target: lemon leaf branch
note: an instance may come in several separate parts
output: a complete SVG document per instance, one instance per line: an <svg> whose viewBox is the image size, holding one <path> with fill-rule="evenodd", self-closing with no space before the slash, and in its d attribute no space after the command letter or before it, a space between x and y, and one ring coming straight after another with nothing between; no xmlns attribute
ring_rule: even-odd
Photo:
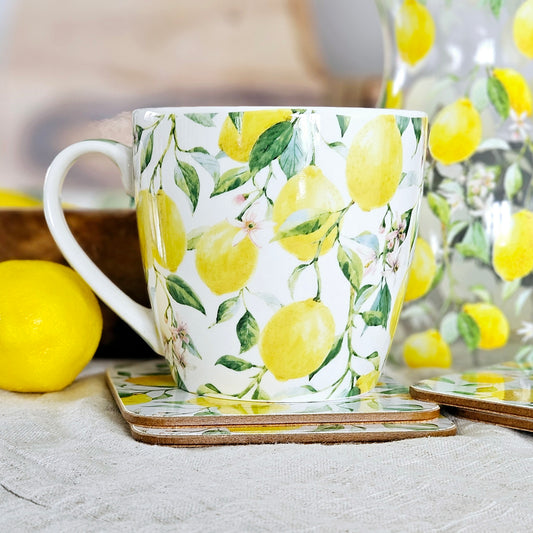
<svg viewBox="0 0 533 533"><path fill-rule="evenodd" d="M260 372L253 377L250 383L244 390L237 394L233 395L234 396L238 398L242 398L255 387L257 387L258 388L264 375L265 375L267 371L267 367L265 366L261 368Z"/></svg>

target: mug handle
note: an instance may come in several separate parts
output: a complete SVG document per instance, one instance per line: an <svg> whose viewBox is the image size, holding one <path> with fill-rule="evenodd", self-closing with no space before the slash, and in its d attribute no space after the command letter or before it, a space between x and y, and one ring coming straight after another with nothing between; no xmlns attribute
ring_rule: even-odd
<svg viewBox="0 0 533 533"><path fill-rule="evenodd" d="M139 334L158 354L164 354L163 346L156 328L152 309L137 303L114 284L92 261L78 243L68 227L61 203L62 186L68 172L76 160L83 155L93 153L103 154L111 159L120 170L123 185L129 195L134 196L134 186L132 162L132 148L113 141L103 140L87 140L70 145L59 153L54 159L48 169L44 184L43 195L44 213L48 227L57 245L70 265L77 271L100 298L104 302Z"/></svg>

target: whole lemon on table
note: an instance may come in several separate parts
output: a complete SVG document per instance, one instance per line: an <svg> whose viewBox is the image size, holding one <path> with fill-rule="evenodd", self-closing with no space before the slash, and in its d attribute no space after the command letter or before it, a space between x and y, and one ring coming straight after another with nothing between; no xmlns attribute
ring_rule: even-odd
<svg viewBox="0 0 533 533"><path fill-rule="evenodd" d="M533 269L533 212L526 210L522 210L510 216L510 223L501 223L496 233L494 241L492 262L495 270L500 277L507 281L512 281L523 277L530 273Z"/></svg>
<svg viewBox="0 0 533 533"><path fill-rule="evenodd" d="M397 45L400 56L404 61L410 65L414 65L426 56L431 49L435 39L435 25L432 16L426 6L415 0L405 0L399 10L395 22L395 28Z"/></svg>
<svg viewBox="0 0 533 533"><path fill-rule="evenodd" d="M405 301L412 301L425 295L431 287L437 268L435 257L430 245L425 239L418 237L416 243L413 259L410 269L405 297Z"/></svg>
<svg viewBox="0 0 533 533"><path fill-rule="evenodd" d="M530 58L533 58L533 0L527 0L519 7L515 14L513 24L513 36L515 44L522 54Z"/></svg>
<svg viewBox="0 0 533 533"><path fill-rule="evenodd" d="M349 150L346 163L346 177L349 193L353 201L363 210L368 211L386 205L392 198L398 187L401 177L403 161L403 153L401 135L394 116L383 114L366 123L355 135Z"/></svg>
<svg viewBox="0 0 533 533"><path fill-rule="evenodd" d="M412 334L405 340L403 347L404 360L408 366L414 368L431 367L450 368L452 360L451 349L436 329L428 329L430 330Z"/></svg>
<svg viewBox="0 0 533 533"><path fill-rule="evenodd" d="M10 260L0 263L0 388L22 392L47 392L60 390L71 384L93 356L98 346L102 330L102 315L97 299L83 279L71 268L52 262L37 260Z"/></svg>
<svg viewBox="0 0 533 533"><path fill-rule="evenodd" d="M219 146L228 156L237 161L248 162L252 148L262 133L275 124L281 122L290 120L293 112L289 109L274 109L270 110L247 111L243 113L241 127L239 131L229 116L224 120L219 137Z"/></svg>
<svg viewBox="0 0 533 533"><path fill-rule="evenodd" d="M196 268L200 277L213 293L219 295L237 291L245 286L255 270L259 254L259 250L247 235L235 245L233 241L241 229L224 220L209 228L200 238L196 247Z"/></svg>
<svg viewBox="0 0 533 533"><path fill-rule="evenodd" d="M8 189L0 188L0 207L36 207L42 205L42 202L38 199L21 192Z"/></svg>
<svg viewBox="0 0 533 533"><path fill-rule="evenodd" d="M137 217L140 243L145 264L147 268L153 267L154 258L159 265L173 272L177 270L183 259L187 246L186 232L178 209L173 200L162 190L158 190L155 195L147 190L141 190L137 204Z"/></svg>
<svg viewBox="0 0 533 533"><path fill-rule="evenodd" d="M510 331L510 327L507 319L503 312L495 305L483 302L469 303L463 305L463 311L471 317L475 321L479 328L480 332L480 340L478 346L479 348L489 350L503 347L507 343Z"/></svg>
<svg viewBox="0 0 533 533"><path fill-rule="evenodd" d="M325 304L311 299L292 303L282 308L271 317L261 333L259 345L259 352L267 368L279 381L300 378L308 375L319 367L329 353L335 338L335 322L330 310Z"/></svg>
<svg viewBox="0 0 533 533"><path fill-rule="evenodd" d="M340 193L333 183L326 178L321 169L312 165L305 168L287 182L280 191L274 203L272 214L276 232L291 214L304 209L311 209L319 211L328 211L333 213L319 229L309 234L287 237L279 241L282 247L302 261L306 261L312 259L318 251L319 242L324 236L327 230L334 224L336 217L334 212L343 208L343 200ZM323 241L320 250L320 256L331 249L336 237L336 231L331 231Z"/></svg>
<svg viewBox="0 0 533 533"><path fill-rule="evenodd" d="M428 142L430 151L434 159L446 165L457 163L470 157L476 150L482 139L482 125L481 116L468 98L461 98L441 109L432 122Z"/></svg>

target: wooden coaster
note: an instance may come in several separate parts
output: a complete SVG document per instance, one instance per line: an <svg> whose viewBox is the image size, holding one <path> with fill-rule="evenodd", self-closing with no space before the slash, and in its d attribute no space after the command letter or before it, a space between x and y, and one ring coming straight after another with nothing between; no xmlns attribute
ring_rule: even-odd
<svg viewBox="0 0 533 533"><path fill-rule="evenodd" d="M420 381L409 389L412 397L420 400L437 402L442 405L459 409L457 413L468 418L473 418L519 429L532 430L533 416L533 368L531 364L519 363L513 361L464 372L446 375Z"/></svg>
<svg viewBox="0 0 533 533"><path fill-rule="evenodd" d="M446 411L455 416L498 425L514 429L533 432L533 419L494 412L457 407L447 407Z"/></svg>
<svg viewBox="0 0 533 533"><path fill-rule="evenodd" d="M125 420L129 423L137 426L158 427L173 427L198 426L202 428L215 428L250 425L269 426L311 424L355 424L401 422L416 422L434 419L439 416L439 407L436 403L414 400L409 396L408 389L385 377L372 392L359 396L328 402L301 402L283 403L242 401L236 398L223 399L192 394L177 388L172 380L167 363L163 358L154 360L117 365L107 370L107 379L109 387Z"/></svg>
<svg viewBox="0 0 533 533"><path fill-rule="evenodd" d="M443 415L431 420L416 422L392 422L357 424L298 424L263 426L253 425L246 426L194 427L190 426L180 427L148 427L130 424L131 434L136 440L150 444L180 446L199 446L253 444L297 443L337 443L360 442L379 442L422 437L451 436L456 434L456 425Z"/></svg>

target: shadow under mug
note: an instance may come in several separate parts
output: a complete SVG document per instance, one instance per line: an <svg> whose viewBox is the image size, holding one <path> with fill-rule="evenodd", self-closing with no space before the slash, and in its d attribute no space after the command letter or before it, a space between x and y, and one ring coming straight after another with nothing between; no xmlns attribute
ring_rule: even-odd
<svg viewBox="0 0 533 533"><path fill-rule="evenodd" d="M58 154L48 169L44 189L44 208L49 230L68 262L79 272L98 296L139 334L157 353L166 357L177 386L195 394L261 401L309 401L348 397L368 392L377 383L388 353L400 313L417 233L427 135L427 116L419 112L362 108L309 108L212 107L139 109L133 112L133 147L108 140L88 140L71 145ZM81 155L94 152L106 155L118 166L126 192L134 197L142 256L151 306L141 306L114 285L89 258L70 232L61 205L61 187L70 167Z"/></svg>

